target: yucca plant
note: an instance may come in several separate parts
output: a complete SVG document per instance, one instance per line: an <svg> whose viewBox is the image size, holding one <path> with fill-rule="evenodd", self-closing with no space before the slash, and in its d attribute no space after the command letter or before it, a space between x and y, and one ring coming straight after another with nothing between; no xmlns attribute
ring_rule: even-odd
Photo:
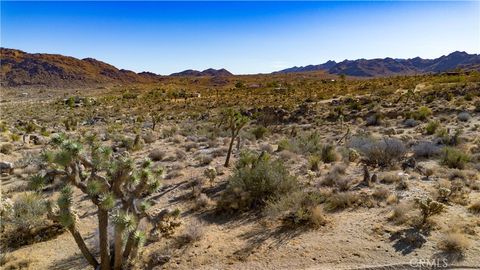
<svg viewBox="0 0 480 270"><path fill-rule="evenodd" d="M94 137L89 137L84 144L67 138L63 135L54 136L51 143L52 147L42 155L51 172L64 181L64 186L57 201L49 203L49 218L61 223L71 233L82 253L92 267L104 270L126 268L128 263L135 259L139 248L145 240L145 233L138 230L138 224L142 219L147 218L148 196L160 188L160 178L161 172L151 170L151 160L145 160L138 169L130 158L125 156L113 156L110 148L101 146ZM78 229L77 217L72 203L74 188L78 189L87 195L98 210L99 241L100 261L98 261L86 245ZM32 187L38 189L45 186L37 174L32 179ZM113 239L109 239L109 226L113 227L114 234ZM114 224L109 224L110 219Z"/></svg>
<svg viewBox="0 0 480 270"><path fill-rule="evenodd" d="M221 116L219 125L225 127L230 133L231 138L224 166L228 168L233 145L235 140L238 136L241 129L249 122L249 118L243 115L239 112L233 109L229 108L222 113Z"/></svg>

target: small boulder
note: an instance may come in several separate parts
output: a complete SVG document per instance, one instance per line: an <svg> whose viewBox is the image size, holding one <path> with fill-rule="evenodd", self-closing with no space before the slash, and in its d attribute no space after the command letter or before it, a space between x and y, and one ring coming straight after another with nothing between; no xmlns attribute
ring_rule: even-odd
<svg viewBox="0 0 480 270"><path fill-rule="evenodd" d="M13 163L9 162L2 161L1 163L0 161L0 173L6 173L10 175L13 174L14 168L14 167Z"/></svg>

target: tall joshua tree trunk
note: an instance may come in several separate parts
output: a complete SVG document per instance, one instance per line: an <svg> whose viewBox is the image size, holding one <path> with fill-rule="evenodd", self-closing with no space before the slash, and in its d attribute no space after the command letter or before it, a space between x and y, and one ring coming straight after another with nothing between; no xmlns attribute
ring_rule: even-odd
<svg viewBox="0 0 480 270"><path fill-rule="evenodd" d="M109 251L108 226L108 211L99 208L98 212L99 232L100 249L101 265L101 270L110 270L110 256Z"/></svg>
<svg viewBox="0 0 480 270"><path fill-rule="evenodd" d="M83 239L75 225L72 225L68 227L69 232L71 233L74 239L82 253L89 263L91 265L96 269L98 267L99 263L91 253L87 247Z"/></svg>
<svg viewBox="0 0 480 270"><path fill-rule="evenodd" d="M224 166L227 167L229 166L229 163L232 150L235 138L235 136L236 135L232 134L228 150L226 160Z"/></svg>
<svg viewBox="0 0 480 270"><path fill-rule="evenodd" d="M123 234L124 230L121 226L117 225L115 229L114 256L114 265L113 269L116 270L121 270L122 268L123 254L122 250L123 244Z"/></svg>

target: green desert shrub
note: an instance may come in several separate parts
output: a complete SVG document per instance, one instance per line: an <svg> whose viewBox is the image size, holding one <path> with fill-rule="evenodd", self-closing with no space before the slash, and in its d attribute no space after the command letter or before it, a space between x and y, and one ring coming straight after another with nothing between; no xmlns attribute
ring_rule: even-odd
<svg viewBox="0 0 480 270"><path fill-rule="evenodd" d="M0 121L0 132L4 132L8 131L8 127L6 123L4 121Z"/></svg>
<svg viewBox="0 0 480 270"><path fill-rule="evenodd" d="M8 155L12 153L13 151L13 144L9 143L5 143L0 146L0 153Z"/></svg>
<svg viewBox="0 0 480 270"><path fill-rule="evenodd" d="M426 125L425 130L427 135L431 135L435 134L436 130L440 127L440 123L437 121L431 121Z"/></svg>
<svg viewBox="0 0 480 270"><path fill-rule="evenodd" d="M435 135L438 141L442 144L451 146L455 146L460 144L461 142L461 137L460 137L463 132L461 129L456 129L454 133L452 134L451 135L449 130L445 128L442 128L437 130Z"/></svg>
<svg viewBox="0 0 480 270"><path fill-rule="evenodd" d="M268 129L263 126L258 126L252 130L252 133L255 137L256 140L261 139L267 134L268 130Z"/></svg>
<svg viewBox="0 0 480 270"><path fill-rule="evenodd" d="M309 170L314 171L318 171L320 170L321 158L316 155L313 155L309 157L308 162L308 166Z"/></svg>
<svg viewBox="0 0 480 270"><path fill-rule="evenodd" d="M458 149L451 147L445 147L443 151L443 153L442 164L443 164L450 168L463 169L464 169L466 164L470 161L470 156L462 151Z"/></svg>
<svg viewBox="0 0 480 270"><path fill-rule="evenodd" d="M423 121L427 119L428 117L432 115L432 111L428 107L422 106L413 114L414 119L417 120Z"/></svg>
<svg viewBox="0 0 480 270"><path fill-rule="evenodd" d="M20 195L13 203L12 207L9 212L9 214L2 218L6 223L12 226L13 231L22 232L27 232L33 228L41 225L46 222L46 216L47 210L45 200L43 200L39 194L32 192L28 192Z"/></svg>
<svg viewBox="0 0 480 270"><path fill-rule="evenodd" d="M228 180L228 185L220 200L219 205L220 209L232 210L232 211L253 209L265 207L265 201L274 201L285 195L298 189L299 185L297 179L291 175L281 160L272 160L268 154L263 153L252 161L250 156L247 161L239 161L243 163L237 165L234 174Z"/></svg>
<svg viewBox="0 0 480 270"><path fill-rule="evenodd" d="M291 151L292 148L289 140L287 139L283 139L278 142L277 151L280 152L286 150Z"/></svg>
<svg viewBox="0 0 480 270"><path fill-rule="evenodd" d="M20 141L21 137L20 135L16 133L12 133L11 135L10 133L10 139L15 142Z"/></svg>
<svg viewBox="0 0 480 270"><path fill-rule="evenodd" d="M0 239L0 246L7 247L15 249L27 245L51 239L64 232L63 228L57 223L49 221L47 217L48 203L40 194L33 192L20 193L14 200L2 200L0 203L0 226L1 230Z"/></svg>
<svg viewBox="0 0 480 270"><path fill-rule="evenodd" d="M335 150L335 146L330 144L325 144L327 145L323 145L320 151L320 156L323 162L325 163L329 163L337 161L339 158L339 156Z"/></svg>
<svg viewBox="0 0 480 270"><path fill-rule="evenodd" d="M290 142L290 149L285 149L299 154L303 154L310 153L310 154L317 153L321 151L322 147L321 139L319 133L315 132L310 132L312 133L305 133L291 139Z"/></svg>

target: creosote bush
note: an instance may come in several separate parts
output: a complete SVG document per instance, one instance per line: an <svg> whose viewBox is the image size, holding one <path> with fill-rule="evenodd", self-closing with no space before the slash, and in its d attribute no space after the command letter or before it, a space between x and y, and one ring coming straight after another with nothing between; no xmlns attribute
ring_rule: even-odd
<svg viewBox="0 0 480 270"><path fill-rule="evenodd" d="M432 116L432 111L428 107L422 106L417 111L412 114L414 115L412 115L415 120L418 120L423 121L427 119L431 114Z"/></svg>
<svg viewBox="0 0 480 270"><path fill-rule="evenodd" d="M470 160L470 156L462 151L452 147L445 147L443 151L442 164L443 164L450 168L463 169L464 169L466 165Z"/></svg>
<svg viewBox="0 0 480 270"><path fill-rule="evenodd" d="M255 137L255 139L262 139L268 131L268 129L263 126L256 126L252 131L252 133Z"/></svg>
<svg viewBox="0 0 480 270"><path fill-rule="evenodd" d="M320 151L321 155L320 156L323 162L325 163L329 163L337 161L339 158L339 156L335 150L335 146L330 144L325 144L327 145L323 145Z"/></svg>
<svg viewBox="0 0 480 270"><path fill-rule="evenodd" d="M455 146L460 144L461 142L461 137L460 137L463 131L460 129L456 129L454 133L452 135L449 130L445 128L443 128L437 130L436 134L435 134L439 143L450 146Z"/></svg>
<svg viewBox="0 0 480 270"><path fill-rule="evenodd" d="M5 143L0 146L0 153L7 155L11 154L12 153L14 148L13 145L14 144L9 143Z"/></svg>
<svg viewBox="0 0 480 270"><path fill-rule="evenodd" d="M440 127L440 123L437 121L431 121L426 125L425 130L427 135L431 135L435 134L436 130Z"/></svg>
<svg viewBox="0 0 480 270"><path fill-rule="evenodd" d="M222 196L218 205L222 209L236 211L263 208L267 200L276 200L288 193L292 192L298 189L299 185L296 178L290 174L281 160L272 160L270 156L264 152L254 159L252 154L244 154L237 164L234 174L228 180L228 185Z"/></svg>

